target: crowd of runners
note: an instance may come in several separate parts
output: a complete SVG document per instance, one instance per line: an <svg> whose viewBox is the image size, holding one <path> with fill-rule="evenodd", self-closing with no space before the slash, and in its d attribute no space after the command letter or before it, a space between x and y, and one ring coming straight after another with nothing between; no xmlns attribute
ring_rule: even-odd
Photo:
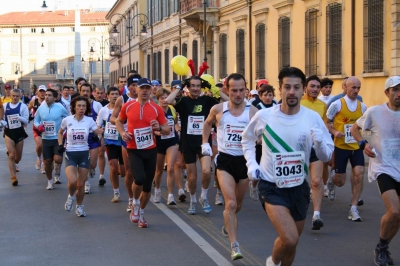
<svg viewBox="0 0 400 266"><path fill-rule="evenodd" d="M112 203L122 202L119 181L123 178L128 197L126 210L129 214L130 221L142 228L149 227L144 215L149 199L161 203L161 180L165 169L168 195L166 205L171 206L189 201L187 215L196 215L200 209L207 215L213 210L208 191L214 174L214 185L217 189L215 204L224 205L222 234L229 238L231 245L231 260L243 259L237 237L238 223L236 214L240 211L247 190L253 200L258 200L278 234L273 246L272 254L266 259L266 265L293 265L297 245L306 221L306 215L309 204L313 204L313 215L309 222L313 230L320 230L325 225L322 218L322 202L323 196L335 201L335 190L345 184L347 176L346 170L349 162L351 166L349 177L351 183L350 208L346 214L349 221L362 222L358 206L365 204L361 198L364 180L364 154L369 157L368 180L377 182L386 210L382 219L374 261L376 265L394 265L388 247L400 226L400 76L388 77L382 91L389 100L380 105L367 108L359 94L362 82L353 76L342 79L343 94L331 96L333 80L316 76L306 77L299 68L289 67L281 70L278 77L280 86L277 91L265 80L260 80L255 90L249 90L242 74L232 73L215 86L221 89L213 95L208 81L199 76L192 76L184 81L173 80L169 89L165 89L158 80L150 80L131 70L128 77L120 76L117 84L107 89L93 86L83 78L77 78L74 87L57 84L39 86L34 97L26 103L21 100L21 91L5 84L5 95L0 98L0 127L4 134L12 186L18 186L18 163L22 160L24 139L33 135L35 141L37 158L34 167L47 177L47 191L62 182L61 173L63 163L69 191L64 207L67 212L74 209L78 218L87 216L83 204L85 194L92 193L87 177L98 178L98 186L103 186L109 181L113 189ZM201 166L201 189L197 188L197 165ZM104 176L107 159L109 167L109 177ZM33 133L26 125L33 119ZM370 131L369 143L365 138L365 131ZM282 100L276 100L277 92Z"/></svg>

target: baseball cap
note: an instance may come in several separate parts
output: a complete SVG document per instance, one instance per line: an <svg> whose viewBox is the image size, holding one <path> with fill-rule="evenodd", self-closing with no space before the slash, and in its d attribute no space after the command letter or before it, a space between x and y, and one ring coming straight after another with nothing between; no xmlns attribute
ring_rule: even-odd
<svg viewBox="0 0 400 266"><path fill-rule="evenodd" d="M328 78L325 78L321 80L321 88L326 87L324 86L330 85L332 86L333 85L333 81L332 80Z"/></svg>
<svg viewBox="0 0 400 266"><path fill-rule="evenodd" d="M385 85L385 90L390 89L388 88L394 87L400 84L400 76L394 76L390 77L386 80Z"/></svg>
<svg viewBox="0 0 400 266"><path fill-rule="evenodd" d="M138 77L130 76L127 81L127 86L129 86L134 83L138 83L139 79Z"/></svg>
<svg viewBox="0 0 400 266"><path fill-rule="evenodd" d="M156 80L152 80L151 83L152 86L156 86L154 85L158 86L161 84Z"/></svg>
<svg viewBox="0 0 400 266"><path fill-rule="evenodd" d="M47 90L45 85L41 85L38 87L38 91L42 90L46 91Z"/></svg>
<svg viewBox="0 0 400 266"><path fill-rule="evenodd" d="M11 85L9 84L7 84L3 87L6 89L11 89Z"/></svg>
<svg viewBox="0 0 400 266"><path fill-rule="evenodd" d="M138 87L147 86L151 87L152 86L152 82L148 79L146 78L143 78L139 79L139 80L137 84Z"/></svg>
<svg viewBox="0 0 400 266"><path fill-rule="evenodd" d="M252 95L258 95L258 91L256 90L251 90L250 93Z"/></svg>
<svg viewBox="0 0 400 266"><path fill-rule="evenodd" d="M266 84L264 85L268 85L268 81L264 79L262 79L258 81L257 86L259 89L262 85Z"/></svg>
<svg viewBox="0 0 400 266"><path fill-rule="evenodd" d="M177 86L181 87L179 86L182 86L182 82L179 80L173 80L171 83L171 87Z"/></svg>

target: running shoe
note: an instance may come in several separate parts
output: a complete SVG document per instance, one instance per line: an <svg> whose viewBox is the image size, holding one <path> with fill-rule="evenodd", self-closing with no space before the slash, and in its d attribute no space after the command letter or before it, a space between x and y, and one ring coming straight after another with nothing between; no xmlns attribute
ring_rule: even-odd
<svg viewBox="0 0 400 266"><path fill-rule="evenodd" d="M217 188L217 182L215 180L213 186L215 188Z"/></svg>
<svg viewBox="0 0 400 266"><path fill-rule="evenodd" d="M85 194L90 194L91 192L90 184L87 180L85 183L85 187L84 190Z"/></svg>
<svg viewBox="0 0 400 266"><path fill-rule="evenodd" d="M394 261L393 260L390 256L391 254L388 250L388 245L383 246L379 243L378 243L374 251L375 255L375 259L374 260L375 264L379 266L384 265L394 265Z"/></svg>
<svg viewBox="0 0 400 266"><path fill-rule="evenodd" d="M48 182L46 189L49 190L53 190L53 182L49 181Z"/></svg>
<svg viewBox="0 0 400 266"><path fill-rule="evenodd" d="M55 176L58 176L59 177L61 173L61 164L55 163L54 163L54 170Z"/></svg>
<svg viewBox="0 0 400 266"><path fill-rule="evenodd" d="M228 231L225 226L226 225L223 226L221 231L224 237L229 237L228 232Z"/></svg>
<svg viewBox="0 0 400 266"><path fill-rule="evenodd" d="M155 189L155 192L153 200L154 203L160 203L161 199L161 189L160 191L156 191Z"/></svg>
<svg viewBox="0 0 400 266"><path fill-rule="evenodd" d="M329 195L329 190L326 186L326 188L324 188L324 197L328 197Z"/></svg>
<svg viewBox="0 0 400 266"><path fill-rule="evenodd" d="M187 170L185 169L182 171L184 179L187 179Z"/></svg>
<svg viewBox="0 0 400 266"><path fill-rule="evenodd" d="M141 228L147 228L148 226L148 225L144 217L144 213L141 213L139 216L138 227Z"/></svg>
<svg viewBox="0 0 400 266"><path fill-rule="evenodd" d="M167 204L170 205L176 205L176 203L173 196L168 196Z"/></svg>
<svg viewBox="0 0 400 266"><path fill-rule="evenodd" d="M45 171L45 166L43 162L41 163L40 172L43 174L47 173Z"/></svg>
<svg viewBox="0 0 400 266"><path fill-rule="evenodd" d="M131 201L129 201L128 204L126 211L127 212L131 212L133 207L133 202Z"/></svg>
<svg viewBox="0 0 400 266"><path fill-rule="evenodd" d="M54 183L57 184L61 184L60 177L60 176L55 175L54 178Z"/></svg>
<svg viewBox="0 0 400 266"><path fill-rule="evenodd" d="M216 196L215 199L215 205L224 205L224 199L222 193L222 192L217 190Z"/></svg>
<svg viewBox="0 0 400 266"><path fill-rule="evenodd" d="M179 197L179 201L181 202L185 202L186 201L186 197L185 193L183 189L179 189L178 193Z"/></svg>
<svg viewBox="0 0 400 266"><path fill-rule="evenodd" d="M70 197L72 196L68 195L67 200L65 204L65 210L67 211L71 211L73 207L73 203L75 199L75 197Z"/></svg>
<svg viewBox="0 0 400 266"><path fill-rule="evenodd" d="M328 179L327 184L327 185L329 192L328 198L332 201L335 199L335 186L333 180L333 179L335 175L335 171L332 171Z"/></svg>
<svg viewBox="0 0 400 266"><path fill-rule="evenodd" d="M76 206L76 210L75 212L78 218L79 217L86 217L86 214L83 209L84 206L82 205L78 205Z"/></svg>
<svg viewBox="0 0 400 266"><path fill-rule="evenodd" d="M106 184L106 179L102 176L104 175L100 175L99 178L99 186L104 186L105 182Z"/></svg>
<svg viewBox="0 0 400 266"><path fill-rule="evenodd" d="M350 209L348 217L348 219L354 221L359 222L363 221L362 220L357 209L354 210Z"/></svg>
<svg viewBox="0 0 400 266"><path fill-rule="evenodd" d="M190 205L188 210L188 214L191 215L195 215L196 213L197 202L190 202Z"/></svg>
<svg viewBox="0 0 400 266"><path fill-rule="evenodd" d="M120 193L114 193L114 197L112 198L111 202L116 203L120 202Z"/></svg>
<svg viewBox="0 0 400 266"><path fill-rule="evenodd" d="M189 193L190 193L189 185L187 180L186 179L185 186L185 191Z"/></svg>
<svg viewBox="0 0 400 266"><path fill-rule="evenodd" d="M19 169L18 164L15 164L15 166L16 172L20 172Z"/></svg>
<svg viewBox="0 0 400 266"><path fill-rule="evenodd" d="M89 173L90 178L94 178L95 176L95 169L90 168Z"/></svg>
<svg viewBox="0 0 400 266"><path fill-rule="evenodd" d="M11 177L12 186L17 186L18 185L18 181L16 177L14 176Z"/></svg>
<svg viewBox="0 0 400 266"><path fill-rule="evenodd" d="M323 221L320 217L320 215L314 215L312 219L312 230L321 230L319 229L323 227Z"/></svg>
<svg viewBox="0 0 400 266"><path fill-rule="evenodd" d="M258 201L259 200L258 191L257 187L253 187L252 185L252 181L250 181L249 184L250 193L250 197L255 201Z"/></svg>
<svg viewBox="0 0 400 266"><path fill-rule="evenodd" d="M139 219L139 210L140 206L138 205L133 205L131 210L130 217L131 222L136 223L138 223Z"/></svg>
<svg viewBox="0 0 400 266"><path fill-rule="evenodd" d="M164 168L162 169L167 170L167 163L164 163Z"/></svg>
<svg viewBox="0 0 400 266"><path fill-rule="evenodd" d="M38 158L36 159L35 168L36 170L40 170L41 164L42 163L40 159Z"/></svg>
<svg viewBox="0 0 400 266"><path fill-rule="evenodd" d="M272 259L272 256L269 256L266 261L266 266L280 266L281 264L282 263L275 264Z"/></svg>
<svg viewBox="0 0 400 266"><path fill-rule="evenodd" d="M237 242L235 242L231 244L231 259L234 260L242 259L243 258L243 254L242 256L239 246L239 243Z"/></svg>
<svg viewBox="0 0 400 266"><path fill-rule="evenodd" d="M209 204L208 199L204 199L200 197L199 199L199 203L202 205L203 211L207 214L209 214L211 211L211 206Z"/></svg>

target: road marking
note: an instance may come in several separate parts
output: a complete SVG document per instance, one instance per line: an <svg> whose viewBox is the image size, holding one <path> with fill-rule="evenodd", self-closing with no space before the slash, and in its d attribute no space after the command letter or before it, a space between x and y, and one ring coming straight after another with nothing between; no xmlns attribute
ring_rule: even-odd
<svg viewBox="0 0 400 266"><path fill-rule="evenodd" d="M158 204L153 203L153 197L152 195L150 201L158 208L169 218L197 245L218 265L222 266L229 265L233 264L223 256L203 238L192 228L176 214L163 204L158 203Z"/></svg>

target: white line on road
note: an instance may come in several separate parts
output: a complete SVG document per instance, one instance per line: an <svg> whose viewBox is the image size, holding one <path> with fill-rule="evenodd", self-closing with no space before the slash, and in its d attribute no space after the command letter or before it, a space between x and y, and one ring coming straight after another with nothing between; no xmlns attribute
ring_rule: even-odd
<svg viewBox="0 0 400 266"><path fill-rule="evenodd" d="M158 203L158 204L153 203L153 196L151 196L151 202L158 208L169 218L195 243L218 265L222 266L229 265L233 265L213 247L182 219L163 204Z"/></svg>

